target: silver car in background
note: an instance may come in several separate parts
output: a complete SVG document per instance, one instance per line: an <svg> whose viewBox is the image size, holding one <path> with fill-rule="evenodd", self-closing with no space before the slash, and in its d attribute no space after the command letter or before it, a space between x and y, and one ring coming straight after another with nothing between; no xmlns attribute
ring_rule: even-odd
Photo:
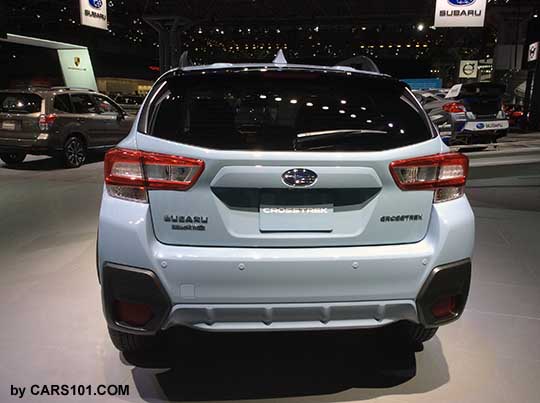
<svg viewBox="0 0 540 403"><path fill-rule="evenodd" d="M123 352L158 347L167 329L174 328L192 334L198 331L239 332L388 328L408 342L419 343L432 338L438 327L456 320L463 313L469 289L475 220L464 191L468 170L468 157L448 151L426 114L405 84L390 77L349 68L277 64L225 64L180 68L162 75L146 98L130 135L105 157L105 178L99 222L97 259L104 311L112 341Z"/></svg>
<svg viewBox="0 0 540 403"><path fill-rule="evenodd" d="M444 142L449 145L486 144L495 142L500 138L507 135L509 124L507 118L502 108L502 96L504 92L504 86L490 83L469 83L455 85L447 92L428 90L430 91L414 91L415 95L433 122L437 127Z"/></svg>

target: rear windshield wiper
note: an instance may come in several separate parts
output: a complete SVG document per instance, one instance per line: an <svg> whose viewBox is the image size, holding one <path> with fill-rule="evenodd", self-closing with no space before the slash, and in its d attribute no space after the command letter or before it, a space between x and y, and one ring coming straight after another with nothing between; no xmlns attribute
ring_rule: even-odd
<svg viewBox="0 0 540 403"><path fill-rule="evenodd" d="M366 134L388 134L388 132L383 130L363 129L339 129L337 130L314 131L308 132L303 132L296 135L297 139L301 139L308 138L328 136L343 135Z"/></svg>

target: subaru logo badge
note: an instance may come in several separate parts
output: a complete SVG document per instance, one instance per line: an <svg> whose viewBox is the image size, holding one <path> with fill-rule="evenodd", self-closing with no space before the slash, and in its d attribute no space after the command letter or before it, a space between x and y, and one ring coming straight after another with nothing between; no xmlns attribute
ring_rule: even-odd
<svg viewBox="0 0 540 403"><path fill-rule="evenodd" d="M99 9L101 8L103 4L103 0L89 0L89 5L94 8Z"/></svg>
<svg viewBox="0 0 540 403"><path fill-rule="evenodd" d="M448 2L450 5L457 6L468 6L474 3L477 0L448 0Z"/></svg>
<svg viewBox="0 0 540 403"><path fill-rule="evenodd" d="M290 187L309 187L315 184L318 177L316 173L308 169L299 168L295 168L286 171L282 175L282 180L284 184Z"/></svg>
<svg viewBox="0 0 540 403"><path fill-rule="evenodd" d="M483 123L477 123L476 126L477 129L481 129L485 128L485 124Z"/></svg>

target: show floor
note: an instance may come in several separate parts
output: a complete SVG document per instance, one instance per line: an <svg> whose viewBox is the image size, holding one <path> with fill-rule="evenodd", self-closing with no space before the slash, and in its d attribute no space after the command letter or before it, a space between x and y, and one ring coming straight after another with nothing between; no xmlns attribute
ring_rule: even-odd
<svg viewBox="0 0 540 403"><path fill-rule="evenodd" d="M95 264L95 242L102 181L102 162L97 161L75 170L64 170L50 158L30 157L27 162L13 169L0 166L0 401L58 402L75 400L72 396L28 396L31 385L98 385L102 384L129 385L129 395L120 397L94 396L77 398L88 401L229 401L300 402L426 402L493 403L506 402L537 403L540 397L540 181L538 177L519 182L521 187L513 186L512 177L502 181L503 187L477 183L467 191L476 213L476 245L473 264L473 280L467 309L459 321L444 328L418 352L406 351L381 341L372 333L357 332L292 334L283 333L248 335L205 334L187 350L178 348L165 357L122 357L109 341L102 313ZM22 399L10 395L11 385L28 388ZM155 368L134 367L135 362Z"/></svg>

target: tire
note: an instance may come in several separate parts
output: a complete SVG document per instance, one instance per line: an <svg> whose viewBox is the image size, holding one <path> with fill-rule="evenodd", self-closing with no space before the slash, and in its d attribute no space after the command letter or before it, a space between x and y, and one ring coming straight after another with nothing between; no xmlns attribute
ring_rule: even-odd
<svg viewBox="0 0 540 403"><path fill-rule="evenodd" d="M87 156L87 152L86 147L83 141L80 137L72 136L67 139L64 145L63 152L63 157L65 166L69 168L76 168L82 166L86 160Z"/></svg>
<svg viewBox="0 0 540 403"><path fill-rule="evenodd" d="M401 338L408 344L414 345L423 343L433 338L437 331L439 327L427 328L419 324L414 323L410 322L401 322L397 324L398 326L398 332Z"/></svg>
<svg viewBox="0 0 540 403"><path fill-rule="evenodd" d="M138 335L122 332L109 327L108 329L111 341L118 350L124 353L147 351L156 349L160 344L162 338L160 334L152 336L142 335Z"/></svg>
<svg viewBox="0 0 540 403"><path fill-rule="evenodd" d="M26 157L27 154L23 152L14 152L10 153L0 153L0 159L9 165L10 164L15 164L22 163Z"/></svg>

